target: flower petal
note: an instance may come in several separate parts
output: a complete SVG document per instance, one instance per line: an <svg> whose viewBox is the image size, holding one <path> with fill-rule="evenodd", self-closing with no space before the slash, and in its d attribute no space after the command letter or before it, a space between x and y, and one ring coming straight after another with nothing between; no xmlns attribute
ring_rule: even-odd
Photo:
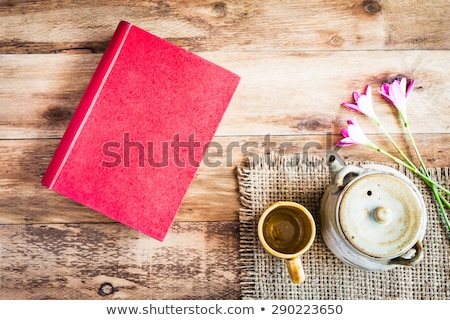
<svg viewBox="0 0 450 320"><path fill-rule="evenodd" d="M354 111L360 112L366 115L372 119L376 121L378 121L375 112L373 108L372 101L371 87L367 85L365 92L365 94L359 94L356 90L353 94L353 95L355 102L356 103L350 103L344 102L343 105L348 108Z"/></svg>
<svg viewBox="0 0 450 320"><path fill-rule="evenodd" d="M412 79L407 89L406 94L406 99L408 99L413 89L415 84L415 80L413 79Z"/></svg>
<svg viewBox="0 0 450 320"><path fill-rule="evenodd" d="M342 104L349 109L353 110L354 111L361 112L360 107L359 109L358 105L350 103L347 103L346 102L342 103Z"/></svg>
<svg viewBox="0 0 450 320"><path fill-rule="evenodd" d="M381 90L384 94L389 95L390 85L387 83L383 83L380 89L381 89Z"/></svg>
<svg viewBox="0 0 450 320"><path fill-rule="evenodd" d="M390 98L392 101L395 107L403 114L405 114L406 110L406 91L403 91L403 90L400 83L396 80L391 84L390 89Z"/></svg>
<svg viewBox="0 0 450 320"><path fill-rule="evenodd" d="M357 122L356 118L347 120L348 124L349 124L347 128L342 129L342 134L344 137L343 139L336 143L339 146L348 146L357 144L361 144L366 145L372 148L377 148L377 146L369 140Z"/></svg>
<svg viewBox="0 0 450 320"><path fill-rule="evenodd" d="M371 98L371 87L369 84L366 88L366 94L365 92L366 96L370 96Z"/></svg>
<svg viewBox="0 0 450 320"><path fill-rule="evenodd" d="M350 139L352 138L345 138L341 140L336 143L337 146L349 146L357 144L357 143L352 140Z"/></svg>
<svg viewBox="0 0 450 320"><path fill-rule="evenodd" d="M367 144L368 139L367 138L360 127L358 126L360 125L352 124L348 126L348 136L357 143L362 144Z"/></svg>
<svg viewBox="0 0 450 320"><path fill-rule="evenodd" d="M406 82L407 82L406 78L402 78L399 84L399 86L401 90L401 91L403 94L403 96L406 96ZM398 83L398 80L397 81Z"/></svg>
<svg viewBox="0 0 450 320"><path fill-rule="evenodd" d="M366 114L371 113L372 105L371 99L369 96L365 95L361 95L358 101L358 106L362 113Z"/></svg>
<svg viewBox="0 0 450 320"><path fill-rule="evenodd" d="M348 130L348 128L346 127L341 130L341 134L346 138L349 137Z"/></svg>

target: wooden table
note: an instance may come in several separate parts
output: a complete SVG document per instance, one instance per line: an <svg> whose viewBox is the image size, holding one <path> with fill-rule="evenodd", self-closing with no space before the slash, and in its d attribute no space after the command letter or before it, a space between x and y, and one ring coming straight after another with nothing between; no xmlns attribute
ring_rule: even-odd
<svg viewBox="0 0 450 320"><path fill-rule="evenodd" d="M239 299L239 229L238 212L240 205L235 170L247 153L272 151L299 152L323 157L341 137L340 131L354 114L340 105L344 101L351 101L353 90L362 91L368 83L376 89L383 83L403 76L417 81L408 105L408 115L411 128L428 166L449 166L450 108L450 44L449 1L392 0L376 1L333 0L290 1L22 1L11 0L0 3L0 255L0 299ZM165 241L161 243L130 229L42 187L40 180L98 62L117 24L122 18L233 71L243 78L214 139L216 148L209 160L218 162L219 166L202 164ZM375 94L374 101L381 120L409 155L413 154L393 109ZM388 161L384 157L360 145L338 151L347 160ZM379 130L363 117L357 118L372 140L391 150Z"/></svg>

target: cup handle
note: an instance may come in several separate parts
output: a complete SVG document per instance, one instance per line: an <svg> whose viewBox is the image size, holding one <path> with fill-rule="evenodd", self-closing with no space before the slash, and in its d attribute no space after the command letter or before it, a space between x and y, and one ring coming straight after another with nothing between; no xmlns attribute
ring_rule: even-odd
<svg viewBox="0 0 450 320"><path fill-rule="evenodd" d="M291 280L294 284L300 284L304 282L306 277L305 278L305 273L302 264L300 256L295 258L291 259L285 259L285 261Z"/></svg>
<svg viewBox="0 0 450 320"><path fill-rule="evenodd" d="M422 244L420 240L414 245L416 246L413 247L416 251L413 257L409 258L405 258L401 257L395 258L389 261L389 264L394 264L406 266L411 266L415 265L421 261L423 257L424 253Z"/></svg>

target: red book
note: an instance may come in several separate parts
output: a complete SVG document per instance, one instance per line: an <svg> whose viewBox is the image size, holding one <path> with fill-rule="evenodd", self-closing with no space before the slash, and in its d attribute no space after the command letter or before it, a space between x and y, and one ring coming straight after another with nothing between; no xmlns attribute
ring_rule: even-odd
<svg viewBox="0 0 450 320"><path fill-rule="evenodd" d="M42 180L43 185L61 194L160 241L164 239L201 162L209 142L211 141L238 84L239 78L236 74L122 20L118 26L69 124Z"/></svg>

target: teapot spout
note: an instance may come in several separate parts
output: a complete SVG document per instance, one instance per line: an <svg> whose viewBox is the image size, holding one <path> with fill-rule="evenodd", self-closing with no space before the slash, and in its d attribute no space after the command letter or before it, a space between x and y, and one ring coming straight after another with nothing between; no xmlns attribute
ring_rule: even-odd
<svg viewBox="0 0 450 320"><path fill-rule="evenodd" d="M338 153L330 153L327 157L327 163L330 168L331 172L331 177L332 181L334 181L337 173L346 166L345 165L344 161L336 154Z"/></svg>

